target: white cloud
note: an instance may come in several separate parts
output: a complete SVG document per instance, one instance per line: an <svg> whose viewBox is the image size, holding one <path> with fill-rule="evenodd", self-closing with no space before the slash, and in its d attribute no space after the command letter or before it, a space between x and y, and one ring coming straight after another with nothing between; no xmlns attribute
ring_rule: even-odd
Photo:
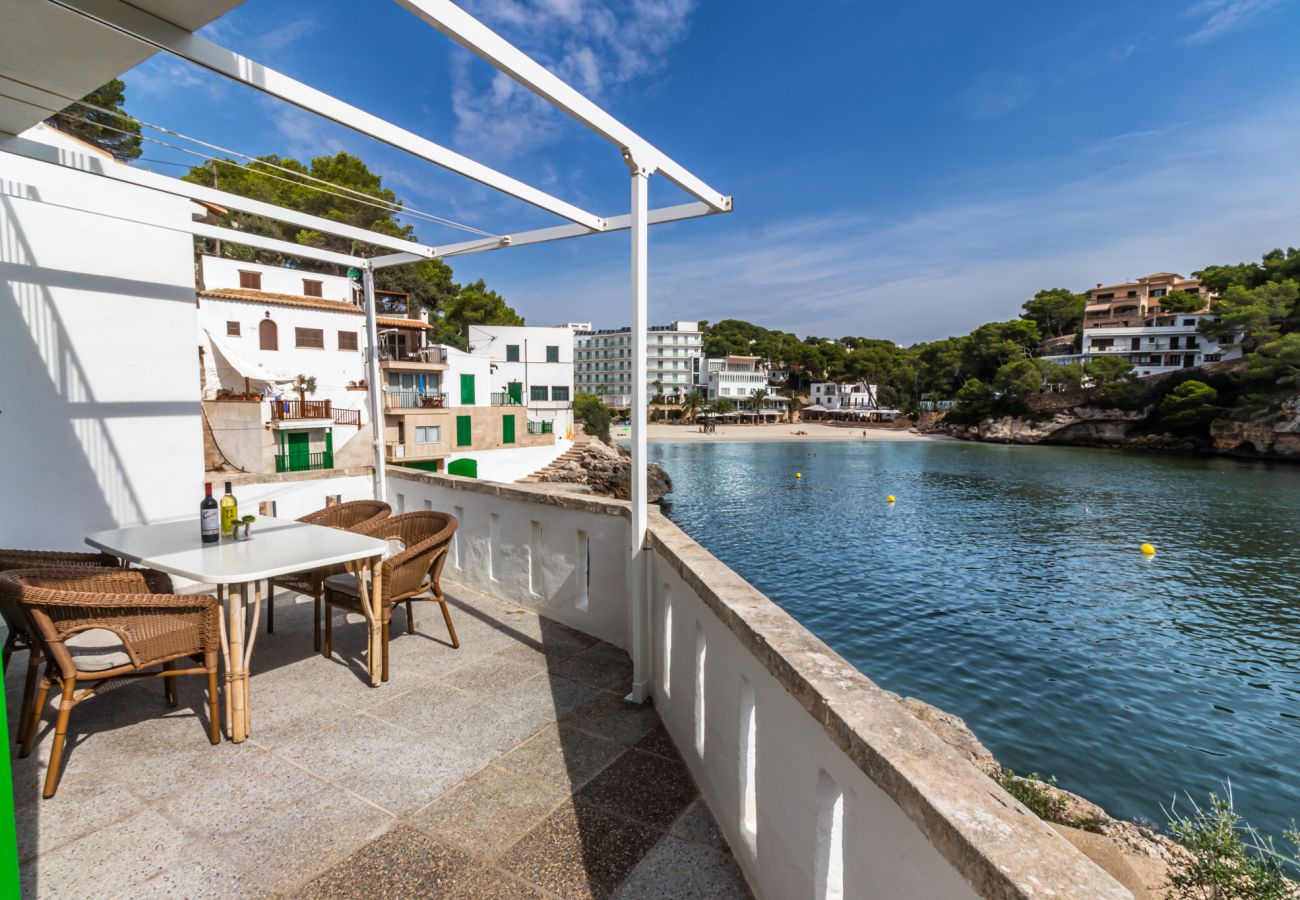
<svg viewBox="0 0 1300 900"><path fill-rule="evenodd" d="M1183 39L1186 44L1194 46L1207 44L1227 33L1243 27L1282 4L1283 0L1199 0L1184 13L1185 18L1200 19L1199 25Z"/></svg>
<svg viewBox="0 0 1300 900"><path fill-rule="evenodd" d="M469 11L506 36L584 94L598 101L631 81L658 73L665 65L668 52L686 36L695 0L634 0L616 12L597 0L474 0L465 4ZM452 62L452 105L457 119L456 144L479 155L506 160L556 140L563 115L506 76L492 71L465 52L456 52Z"/></svg>
<svg viewBox="0 0 1300 900"><path fill-rule="evenodd" d="M857 210L771 223L760 229L736 216L655 229L651 255L651 310L653 319L739 317L784 330L825 336L866 335L910 342L964 333L982 322L1015 317L1022 302L1042 287L1076 288L1156 271L1189 271L1213 263L1253 259L1272 247L1300 244L1300 210L1279 200L1278 187L1300 179L1300 161L1291 150L1300 138L1300 112L1279 114L1274 104L1243 111L1232 119L1180 127L1177 141L1133 136L1127 143L1103 142L1080 155L1092 167L1089 175L1051 188L1036 188L1011 173L982 193L896 217ZM592 317L603 325L620 325L626 318L626 246L620 240L595 252L572 255L572 265L553 266L542 276L489 276L532 322Z"/></svg>

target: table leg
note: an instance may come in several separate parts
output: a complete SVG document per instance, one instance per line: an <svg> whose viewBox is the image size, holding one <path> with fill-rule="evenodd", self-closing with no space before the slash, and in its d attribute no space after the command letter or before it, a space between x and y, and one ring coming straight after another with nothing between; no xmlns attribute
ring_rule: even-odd
<svg viewBox="0 0 1300 900"><path fill-rule="evenodd" d="M367 664L372 686L379 686L381 673L380 658L382 652L381 637L382 620L381 597L381 571L382 557L376 557L371 560L357 560L344 565L356 580L361 608L365 617L368 630L368 641ZM370 571L371 580L366 579L367 567Z"/></svg>
<svg viewBox="0 0 1300 900"><path fill-rule="evenodd" d="M243 742L247 734L245 681L247 674L244 664L244 649L245 627L243 611L243 597L247 586L240 584L230 584L226 592L228 623L227 632L228 650L227 657L226 686L229 730L231 740L236 743Z"/></svg>

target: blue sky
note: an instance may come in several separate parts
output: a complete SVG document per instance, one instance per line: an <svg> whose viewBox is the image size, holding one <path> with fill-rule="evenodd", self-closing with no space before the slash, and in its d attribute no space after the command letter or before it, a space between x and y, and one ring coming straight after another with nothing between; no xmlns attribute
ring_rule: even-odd
<svg viewBox="0 0 1300 900"><path fill-rule="evenodd" d="M1080 4L1017 2L895 4L821 0L797 4L683 0L464 0L463 5L717 188L736 197L734 214L651 229L651 319L738 317L805 335L869 335L907 343L964 333L984 321L1010 318L1039 287L1072 287L1255 257L1272 246L1300 245L1299 72L1294 51L1300 5L1289 0L1158 0ZM392 3L248 1L204 31L207 37L593 211L613 215L627 210L627 176L616 149L542 103ZM143 119L246 153L308 157L344 149L362 156L409 205L499 233L552 224L555 218L258 93L160 55L127 74L128 109ZM627 236L611 235L456 259L458 279L485 278L535 325L586 319L609 327L627 322ZM464 235L418 223L422 240L445 244ZM652 205L687 199L670 184L655 184ZM185 159L172 150L145 145L148 160Z"/></svg>

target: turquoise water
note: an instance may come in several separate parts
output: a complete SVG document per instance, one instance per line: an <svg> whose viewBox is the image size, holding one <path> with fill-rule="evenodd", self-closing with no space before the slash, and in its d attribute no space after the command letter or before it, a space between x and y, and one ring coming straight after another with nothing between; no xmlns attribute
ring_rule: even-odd
<svg viewBox="0 0 1300 900"><path fill-rule="evenodd" d="M1201 799L1230 779L1238 809L1257 827L1280 833L1300 812L1300 467L1071 448L998 446L950 442L845 442L827 443L668 443L651 445L650 457L670 472L676 487L664 509L685 530L883 687L961 715L1005 766L1050 775L1117 815L1165 824L1164 808L1184 790ZM1144 540L1159 547L1152 560L1138 552Z"/></svg>

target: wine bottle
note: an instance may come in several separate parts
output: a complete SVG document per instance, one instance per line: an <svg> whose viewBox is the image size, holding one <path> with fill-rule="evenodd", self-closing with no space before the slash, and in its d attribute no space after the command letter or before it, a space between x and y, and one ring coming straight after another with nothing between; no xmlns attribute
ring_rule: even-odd
<svg viewBox="0 0 1300 900"><path fill-rule="evenodd" d="M238 508L237 501L232 492L232 482L225 482L225 492L220 501L220 530L222 538L228 538L232 536L232 525L238 518Z"/></svg>
<svg viewBox="0 0 1300 900"><path fill-rule="evenodd" d="M200 515L201 537L203 543L217 543L220 539L220 521L218 503L212 496L212 483L205 483L205 496L200 505Z"/></svg>

